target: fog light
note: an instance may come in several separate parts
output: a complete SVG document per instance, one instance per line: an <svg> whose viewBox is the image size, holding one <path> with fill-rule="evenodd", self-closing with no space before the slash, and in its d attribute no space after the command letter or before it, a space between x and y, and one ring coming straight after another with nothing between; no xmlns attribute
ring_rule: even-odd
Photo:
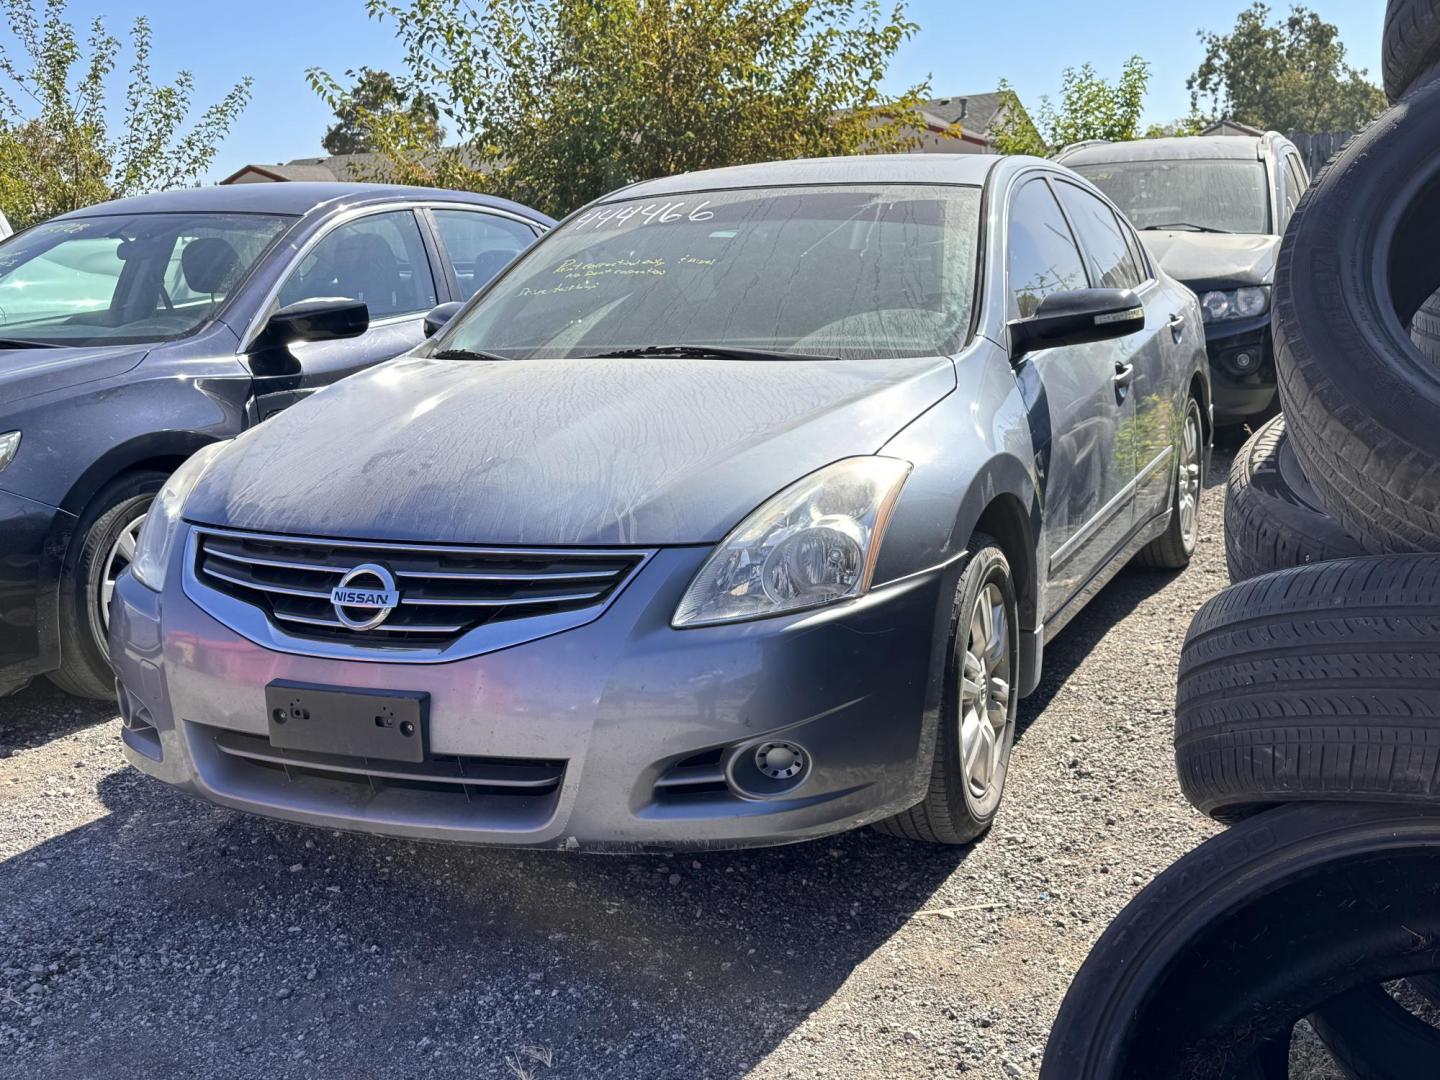
<svg viewBox="0 0 1440 1080"><path fill-rule="evenodd" d="M1255 363L1253 356L1250 353L1241 351L1233 355L1232 360L1232 365L1237 371L1246 372L1252 369Z"/></svg>
<svg viewBox="0 0 1440 1080"><path fill-rule="evenodd" d="M807 780L813 769L813 757L803 746L792 741L771 739L745 747L739 747L728 760L725 779L734 792L745 797L759 799L786 797Z"/></svg>
<svg viewBox="0 0 1440 1080"><path fill-rule="evenodd" d="M755 752L756 765L762 775L773 780L782 780L791 778L803 770L805 763L804 751L795 744L783 743L763 743Z"/></svg>

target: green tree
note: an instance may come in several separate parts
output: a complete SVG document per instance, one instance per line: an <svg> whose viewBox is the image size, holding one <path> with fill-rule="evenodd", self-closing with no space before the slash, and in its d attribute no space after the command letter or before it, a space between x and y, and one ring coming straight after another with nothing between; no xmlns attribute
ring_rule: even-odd
<svg viewBox="0 0 1440 1080"><path fill-rule="evenodd" d="M1032 121L1021 108L1006 109L1001 120L991 132L991 143L1002 153L1018 153L1047 156L1073 143L1091 139L1122 141L1138 138L1141 113L1149 79L1149 64L1139 56L1131 56L1114 85L1099 75L1090 63L1063 70L1059 105L1046 96L1042 98ZM1018 99L1007 82L1002 80L1001 91L1018 104Z"/></svg>
<svg viewBox="0 0 1440 1080"><path fill-rule="evenodd" d="M393 23L405 53L407 72L399 81L405 94L422 93L441 104L442 115L456 133L456 144L437 151L402 112L370 117L375 146L386 157L386 178L472 188L506 195L558 215L624 183L679 172L753 161L904 148L917 138L911 120L928 87L918 85L896 99L882 97L879 85L895 52L918 28L906 19L902 0L886 13L875 0L438 0L366 0L372 16ZM310 72L313 88L334 105L336 82L321 71Z"/></svg>
<svg viewBox="0 0 1440 1080"><path fill-rule="evenodd" d="M1387 106L1383 92L1366 78L1366 71L1349 66L1337 27L1303 6L1294 6L1286 17L1271 17L1271 9L1259 0L1240 13L1232 30L1225 34L1198 32L1206 53L1199 67L1187 80L1193 110L1212 119L1230 119L1262 129L1312 132L1357 130Z"/></svg>
<svg viewBox="0 0 1440 1080"><path fill-rule="evenodd" d="M112 133L106 103L106 81L119 63L123 43L96 18L82 46L80 34L66 19L66 0L46 0L39 12L29 0L0 0L0 16L7 21L17 49L0 48L0 206L16 228L100 201L153 190L193 185L213 160L219 144L250 98L250 78L245 78L187 128L194 88L191 72L181 70L171 83L155 85L150 72L151 31L146 18L136 18L130 30L131 61L120 129Z"/></svg>
<svg viewBox="0 0 1440 1080"><path fill-rule="evenodd" d="M422 93L410 95L402 91L391 74L385 71L364 67L346 72L353 84L349 89L327 88L335 97L336 122L328 128L321 142L328 154L348 154L372 152L376 149L373 126L377 119L396 113L401 113L414 136L433 148L442 144L443 130L439 124L439 111L433 99Z"/></svg>

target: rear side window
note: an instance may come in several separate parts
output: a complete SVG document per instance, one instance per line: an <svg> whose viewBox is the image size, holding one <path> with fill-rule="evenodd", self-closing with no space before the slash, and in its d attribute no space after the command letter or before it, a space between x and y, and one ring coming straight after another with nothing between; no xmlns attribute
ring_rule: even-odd
<svg viewBox="0 0 1440 1080"><path fill-rule="evenodd" d="M1135 288L1140 282L1141 276L1134 262L1123 232L1110 207L1094 196L1073 184L1057 183L1059 197L1084 246L1093 286L1107 288Z"/></svg>
<svg viewBox="0 0 1440 1080"><path fill-rule="evenodd" d="M1284 203L1286 221L1292 215L1302 196L1307 184L1297 158L1293 155L1287 154L1284 159L1285 163L1285 198Z"/></svg>
<svg viewBox="0 0 1440 1080"><path fill-rule="evenodd" d="M455 273L461 299L467 299L496 276L535 239L535 232L523 223L496 215L473 211L437 209L431 213Z"/></svg>
<svg viewBox="0 0 1440 1080"><path fill-rule="evenodd" d="M1073 237L1048 184L1044 180L1034 179L1024 184L1012 199L1009 222L1007 268L1012 314L1028 318L1047 295L1059 291L1084 288L1087 282L1083 263Z"/></svg>

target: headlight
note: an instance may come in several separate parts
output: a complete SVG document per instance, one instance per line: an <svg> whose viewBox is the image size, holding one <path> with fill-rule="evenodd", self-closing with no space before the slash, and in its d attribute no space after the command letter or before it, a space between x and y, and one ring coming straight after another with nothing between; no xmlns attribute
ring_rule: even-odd
<svg viewBox="0 0 1440 1080"><path fill-rule="evenodd" d="M811 608L862 595L869 587L879 547L893 505L912 466L908 462L886 457L859 457L843 460L816 471L777 494L750 515L712 552L678 605L671 624L678 628L765 617Z"/></svg>
<svg viewBox="0 0 1440 1080"><path fill-rule="evenodd" d="M13 431L0 434L0 470L4 469L14 458L21 440L21 431Z"/></svg>
<svg viewBox="0 0 1440 1080"><path fill-rule="evenodd" d="M1231 290L1216 290L1208 292L1200 299L1205 322L1218 322L1231 319L1254 317L1266 311L1269 300L1268 287L1256 287L1252 286Z"/></svg>
<svg viewBox="0 0 1440 1080"><path fill-rule="evenodd" d="M137 545L136 554L130 568L136 579L157 593L163 589L167 565L174 539L179 527L184 502L212 460L230 441L207 444L197 451L172 474L155 498L146 514Z"/></svg>

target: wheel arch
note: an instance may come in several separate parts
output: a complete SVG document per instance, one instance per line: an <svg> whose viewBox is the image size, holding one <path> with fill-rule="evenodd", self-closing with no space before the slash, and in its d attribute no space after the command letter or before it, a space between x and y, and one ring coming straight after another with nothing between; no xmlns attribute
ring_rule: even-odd
<svg viewBox="0 0 1440 1080"><path fill-rule="evenodd" d="M104 487L126 473L147 469L170 473L200 448L217 440L212 436L184 430L148 433L112 447L89 466L71 486L59 507L78 518Z"/></svg>

